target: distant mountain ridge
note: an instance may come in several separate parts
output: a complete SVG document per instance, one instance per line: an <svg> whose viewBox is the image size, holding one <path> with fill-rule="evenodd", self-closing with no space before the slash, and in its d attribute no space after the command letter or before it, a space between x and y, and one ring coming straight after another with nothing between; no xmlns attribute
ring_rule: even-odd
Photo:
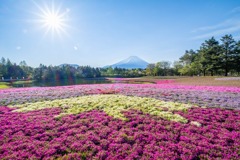
<svg viewBox="0 0 240 160"><path fill-rule="evenodd" d="M80 66L76 64L69 64L65 63L60 65L59 66L59 67L70 66L76 68L78 68Z"/></svg>
<svg viewBox="0 0 240 160"><path fill-rule="evenodd" d="M149 63L140 58L136 56L130 56L130 57L119 62L111 65L105 66L104 68L110 67L115 68L115 67L120 68L133 69L138 68L145 69Z"/></svg>

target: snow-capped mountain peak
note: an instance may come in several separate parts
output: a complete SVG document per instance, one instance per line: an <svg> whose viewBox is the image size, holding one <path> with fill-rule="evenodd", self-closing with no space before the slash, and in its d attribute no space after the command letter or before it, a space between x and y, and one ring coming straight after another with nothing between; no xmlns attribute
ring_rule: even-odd
<svg viewBox="0 0 240 160"><path fill-rule="evenodd" d="M107 67L111 67L116 68L114 67L122 68L131 69L135 68L139 68L143 69L147 67L148 64L149 63L136 56L130 56L130 57L119 62L111 65Z"/></svg>

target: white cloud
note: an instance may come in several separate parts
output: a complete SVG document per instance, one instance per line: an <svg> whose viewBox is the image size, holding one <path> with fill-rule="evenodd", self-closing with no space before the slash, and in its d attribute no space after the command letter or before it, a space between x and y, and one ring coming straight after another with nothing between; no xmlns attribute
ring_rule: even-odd
<svg viewBox="0 0 240 160"><path fill-rule="evenodd" d="M16 48L17 50L21 50L21 46L17 46Z"/></svg>
<svg viewBox="0 0 240 160"><path fill-rule="evenodd" d="M236 19L230 19L216 25L201 27L196 29L191 33L197 34L191 39L202 39L209 38L213 36L221 36L227 34L231 34L238 31L240 32L240 20Z"/></svg>
<svg viewBox="0 0 240 160"><path fill-rule="evenodd" d="M195 33L200 32L213 30L218 29L224 27L226 27L234 23L235 21L232 19L228 19L230 20L227 20L221 23L215 25L200 27L198 28L193 30L192 32Z"/></svg>
<svg viewBox="0 0 240 160"><path fill-rule="evenodd" d="M76 43L73 48L76 52L78 49L79 51L80 47L79 43Z"/></svg>
<svg viewBox="0 0 240 160"><path fill-rule="evenodd" d="M193 34L195 34L192 39L204 39L209 38L213 36L215 37L218 36L222 36L226 34L233 34L237 32L239 32L240 34L240 21L239 17L237 13L240 13L240 6L237 7L232 9L228 14L230 14L229 17L231 14L231 18L230 18L219 23L214 25L200 27L195 29L190 32Z"/></svg>
<svg viewBox="0 0 240 160"><path fill-rule="evenodd" d="M78 50L78 47L76 46L74 46L74 50Z"/></svg>
<svg viewBox="0 0 240 160"><path fill-rule="evenodd" d="M240 31L240 23L226 28L218 29L214 31L202 34L194 37L193 39L202 39L209 38L213 36L217 36L221 35L230 34L237 31Z"/></svg>

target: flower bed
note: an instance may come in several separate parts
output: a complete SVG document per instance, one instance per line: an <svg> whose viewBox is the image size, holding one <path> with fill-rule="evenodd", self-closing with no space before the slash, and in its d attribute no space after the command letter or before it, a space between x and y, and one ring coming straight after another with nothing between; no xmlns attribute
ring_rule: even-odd
<svg viewBox="0 0 240 160"><path fill-rule="evenodd" d="M82 85L59 87L52 87L34 88L14 89L10 89L0 90L0 105L6 106L9 105L19 104L49 100L62 99L81 96L85 95L98 94L119 94L136 96L153 98L165 101L171 101L183 103L187 103L199 106L216 107L228 108L233 109L240 109L240 88L236 87L226 87L192 86L172 85L150 84L102 84L100 85Z"/></svg>
<svg viewBox="0 0 240 160"><path fill-rule="evenodd" d="M198 90L178 88L173 88L172 86L169 88L164 87L162 88L157 85L154 87L155 86L150 87L150 86L146 87L134 86L129 86L121 90L120 89L120 94L136 96L145 97L149 97L157 99L164 101L171 101L183 103L187 103L203 107L217 107L233 109L240 109L240 91L238 92L224 92L205 90L205 88L202 88L202 90Z"/></svg>
<svg viewBox="0 0 240 160"><path fill-rule="evenodd" d="M240 159L240 93L237 87L233 88L199 86L184 86L168 84L117 84L113 85L109 84L104 84L100 85L82 85L59 87L27 88L0 90L0 159L107 159L111 160L130 159L181 159L185 160L208 159L229 159L236 160Z"/></svg>
<svg viewBox="0 0 240 160"><path fill-rule="evenodd" d="M101 111L94 110L74 115L68 115L59 119L54 118L61 112L61 108L51 108L27 112L12 112L8 107L0 107L0 159L91 159L122 159L126 158L131 159L235 159L239 159L240 133L239 117L240 111L217 109L209 109L195 108L191 109L187 112L178 111L179 114L193 121L200 121L202 125L201 128L190 123L185 124L177 122L170 121L138 111L134 110L125 111L123 114L127 117L127 121L114 118Z"/></svg>

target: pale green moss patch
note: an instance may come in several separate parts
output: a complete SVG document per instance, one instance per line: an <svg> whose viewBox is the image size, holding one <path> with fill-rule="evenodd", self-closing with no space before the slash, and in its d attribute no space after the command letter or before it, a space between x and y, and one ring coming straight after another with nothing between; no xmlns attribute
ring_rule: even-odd
<svg viewBox="0 0 240 160"><path fill-rule="evenodd" d="M75 98L62 99L32 103L28 103L20 105L10 106L19 108L14 112L24 112L42 109L46 108L59 107L63 109L63 113L58 116L62 116L68 114L76 114L88 111L95 110L101 110L113 117L124 120L128 119L122 114L122 111L127 111L131 109L138 110L151 115L158 116L165 119L178 122L187 123L188 120L181 116L172 112L175 111L185 111L192 107L191 105L179 103L171 102L166 102L151 98L146 98L129 96L119 95L88 95L90 96L74 97Z"/></svg>

